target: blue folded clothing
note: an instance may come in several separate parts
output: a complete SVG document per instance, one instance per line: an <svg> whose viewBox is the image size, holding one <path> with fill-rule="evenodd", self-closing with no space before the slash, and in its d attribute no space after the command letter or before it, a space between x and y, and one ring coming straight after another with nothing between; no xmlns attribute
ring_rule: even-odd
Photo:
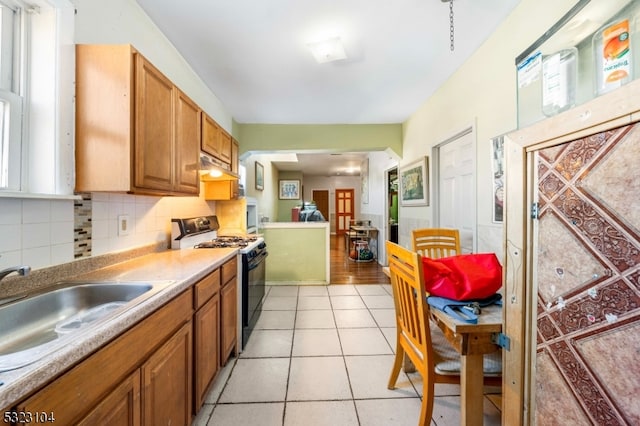
<svg viewBox="0 0 640 426"><path fill-rule="evenodd" d="M460 301L434 296L427 296L427 303L432 307L440 310L446 313L455 319L470 324L478 324L478 315L480 315L480 308L495 304L498 305L502 305L502 296L499 292L494 295L484 299Z"/></svg>

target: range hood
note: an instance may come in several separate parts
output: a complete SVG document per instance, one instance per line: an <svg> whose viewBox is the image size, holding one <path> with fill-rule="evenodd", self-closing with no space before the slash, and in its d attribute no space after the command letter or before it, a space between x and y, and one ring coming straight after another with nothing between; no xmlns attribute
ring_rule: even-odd
<svg viewBox="0 0 640 426"><path fill-rule="evenodd" d="M200 158L200 165L199 172L201 181L224 181L237 180L239 179L239 175L229 169L229 165L218 160L206 154L201 153Z"/></svg>

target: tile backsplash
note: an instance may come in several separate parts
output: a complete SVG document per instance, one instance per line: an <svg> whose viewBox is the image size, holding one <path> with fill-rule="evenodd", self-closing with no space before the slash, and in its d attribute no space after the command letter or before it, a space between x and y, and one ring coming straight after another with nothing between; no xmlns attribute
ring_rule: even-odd
<svg viewBox="0 0 640 426"><path fill-rule="evenodd" d="M206 201L201 197L161 197L111 193L80 194L83 200L15 198L0 198L0 269L21 264L28 265L35 269L62 264L78 259L106 254L162 242L169 244L172 217L188 217L215 214L215 202ZM129 218L129 235L118 236L117 217L126 214Z"/></svg>
<svg viewBox="0 0 640 426"><path fill-rule="evenodd" d="M73 259L74 245L74 222L73 217L74 205L72 200L24 199L0 198L0 268L23 264L29 265L35 269L55 264L67 262Z"/></svg>
<svg viewBox="0 0 640 426"><path fill-rule="evenodd" d="M91 221L92 217L92 200L91 193L77 194L83 197L79 200L75 200L74 205L74 258L76 259L90 257L92 252L92 243L91 239L92 235L92 225Z"/></svg>

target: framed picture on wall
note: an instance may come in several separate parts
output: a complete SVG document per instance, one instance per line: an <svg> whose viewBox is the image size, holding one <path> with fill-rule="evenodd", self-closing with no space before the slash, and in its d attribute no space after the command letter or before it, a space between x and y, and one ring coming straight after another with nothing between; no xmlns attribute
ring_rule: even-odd
<svg viewBox="0 0 640 426"><path fill-rule="evenodd" d="M400 203L404 206L422 206L429 205L429 186L428 157L424 157L419 160L400 168Z"/></svg>
<svg viewBox="0 0 640 426"><path fill-rule="evenodd" d="M255 189L258 190L264 190L264 168L262 164L256 161L255 164Z"/></svg>
<svg viewBox="0 0 640 426"><path fill-rule="evenodd" d="M279 199L284 200L293 200L300 199L300 180L279 180Z"/></svg>

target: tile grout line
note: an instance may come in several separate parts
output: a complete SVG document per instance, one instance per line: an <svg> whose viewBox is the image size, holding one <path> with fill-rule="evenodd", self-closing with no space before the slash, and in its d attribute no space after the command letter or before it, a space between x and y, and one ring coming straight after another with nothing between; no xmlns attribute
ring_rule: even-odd
<svg viewBox="0 0 640 426"><path fill-rule="evenodd" d="M296 333L296 326L299 301L300 287L296 286L297 288L296 293L295 312L293 324L291 346L289 353L289 359L287 376L283 406L282 419L282 425L284 426L286 417L288 397L289 391L289 387L291 375L291 370L293 358L293 352L294 344Z"/></svg>
<svg viewBox="0 0 640 426"><path fill-rule="evenodd" d="M352 383L348 368L346 362L346 358L344 353L344 349L342 344L342 340L339 332L332 300L330 293L329 296L329 303L331 307L332 315L334 323L335 329L340 347L341 354L343 363L347 377L347 380L349 384L349 389L351 396L351 401L353 406L357 421L358 425L361 425L360 416L357 407L356 401L354 396Z"/></svg>
<svg viewBox="0 0 640 426"><path fill-rule="evenodd" d="M282 424L284 425L287 409L287 405L291 402L308 402L349 401L349 399L294 400L288 401L292 363L294 356L293 354L300 303L300 297L307 297L300 294L300 286L295 286L297 287L294 319L291 331L292 333L292 340L288 358L289 362L284 401L282 401L283 405ZM352 403L358 424L361 425L360 414L358 411L351 378L347 366L345 353L336 318L336 310L333 305L332 300L332 296L347 296L342 294L332 295L327 292L332 316L334 322L333 327L338 337L343 364L346 372L349 385L350 395L350 399ZM278 403L282 402L277 400L271 401L227 402L221 403L220 400L229 382L240 359L240 355L233 360L234 363L216 400L212 405L212 409L207 419L205 424L209 424L213 416L215 409L220 406L243 404ZM375 327L382 335L387 345L391 346L388 341L381 328L380 324L372 314L371 309L365 302L362 294L358 291L356 286L354 286L359 297L368 313L374 321ZM358 400L369 401L384 399L396 400L405 398L366 397ZM248 357L242 359L259 359L268 358L272 359L285 358L280 356L258 357ZM277 297L269 291L265 296L265 301L268 296ZM350 329L373 328L371 327L346 327ZM317 356L307 355L298 358L314 358ZM365 356L378 356L374 354L362 355ZM405 397L409 399L418 397L417 392L415 397ZM415 392L415 384L410 380ZM327 357L336 357L333 355L324 355ZM349 308L348 310L353 310L359 308ZM386 296L389 296L385 289Z"/></svg>

